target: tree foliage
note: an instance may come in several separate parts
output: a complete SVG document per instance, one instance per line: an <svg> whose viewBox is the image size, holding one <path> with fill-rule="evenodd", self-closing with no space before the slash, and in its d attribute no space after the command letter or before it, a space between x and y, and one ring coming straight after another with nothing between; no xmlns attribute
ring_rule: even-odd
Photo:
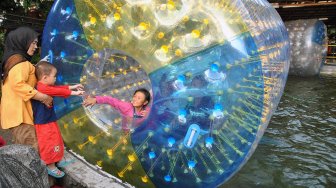
<svg viewBox="0 0 336 188"><path fill-rule="evenodd" d="M53 3L53 0L1 0L0 5L0 29L8 31L16 28L22 25L28 25L33 27L37 30L42 31L46 18L51 7Z"/></svg>
<svg viewBox="0 0 336 188"><path fill-rule="evenodd" d="M46 18L51 7L54 1L55 0L0 0L0 62L2 58L4 39L7 33L11 30L23 25L30 26L39 32L42 33Z"/></svg>

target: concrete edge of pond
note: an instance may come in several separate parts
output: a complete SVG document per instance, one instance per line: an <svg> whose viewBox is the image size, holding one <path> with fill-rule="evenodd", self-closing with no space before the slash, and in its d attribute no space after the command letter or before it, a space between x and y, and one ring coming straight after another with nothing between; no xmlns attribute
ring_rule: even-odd
<svg viewBox="0 0 336 188"><path fill-rule="evenodd" d="M95 188L133 188L135 187L105 172L98 166L93 165L89 163L81 156L80 156L71 150L65 152L63 157L67 160L74 160L74 162L63 168L63 169L66 174L66 176L62 179L62 183L64 187L78 188L86 187Z"/></svg>
<svg viewBox="0 0 336 188"><path fill-rule="evenodd" d="M320 76L323 77L334 77L332 78L336 77L336 66L334 65L323 65L321 68L320 72Z"/></svg>

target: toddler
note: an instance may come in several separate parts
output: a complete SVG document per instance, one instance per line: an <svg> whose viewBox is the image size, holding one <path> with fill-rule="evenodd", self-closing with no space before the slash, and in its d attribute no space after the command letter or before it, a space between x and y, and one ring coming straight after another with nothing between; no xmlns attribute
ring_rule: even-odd
<svg viewBox="0 0 336 188"><path fill-rule="evenodd" d="M56 178L60 178L64 176L64 172L60 170L56 167L55 163L59 162L63 158L64 152L64 146L62 137L57 122L57 118L53 107L48 107L39 101L32 99L34 121L38 143L40 156L43 161L47 164L47 170L49 175ZM40 61L36 66L35 72L37 80L38 80L36 88L39 92L46 94L53 97L63 97L65 98L71 95L75 95L79 96L84 94L83 87L81 84L70 86L65 85L61 86L55 86L57 70L53 65L48 62L44 61Z"/></svg>

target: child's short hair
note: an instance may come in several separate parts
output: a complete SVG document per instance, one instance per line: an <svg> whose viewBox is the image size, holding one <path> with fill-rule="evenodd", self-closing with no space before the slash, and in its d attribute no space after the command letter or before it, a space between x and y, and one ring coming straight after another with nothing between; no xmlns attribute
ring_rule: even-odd
<svg viewBox="0 0 336 188"><path fill-rule="evenodd" d="M140 92L144 94L145 96L145 100L148 101L147 106L150 102L151 98L150 94L148 90L144 88L140 88L138 89L134 92L134 96L137 92Z"/></svg>
<svg viewBox="0 0 336 188"><path fill-rule="evenodd" d="M41 80L43 76L48 75L50 75L53 69L56 69L56 67L50 63L46 61L42 61L38 62L35 66L35 73L37 80Z"/></svg>

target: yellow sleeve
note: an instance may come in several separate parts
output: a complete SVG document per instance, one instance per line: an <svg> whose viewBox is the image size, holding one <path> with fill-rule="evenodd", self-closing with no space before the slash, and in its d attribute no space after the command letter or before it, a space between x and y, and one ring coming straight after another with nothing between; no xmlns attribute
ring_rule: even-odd
<svg viewBox="0 0 336 188"><path fill-rule="evenodd" d="M27 101L31 99L37 92L38 91L34 89L34 87L28 84L28 79L32 76L36 76L34 75L33 75L34 71L32 71L33 65L32 66L30 62L24 62L16 65L10 70L7 79L8 79L8 83L14 92L21 97L25 101Z"/></svg>

